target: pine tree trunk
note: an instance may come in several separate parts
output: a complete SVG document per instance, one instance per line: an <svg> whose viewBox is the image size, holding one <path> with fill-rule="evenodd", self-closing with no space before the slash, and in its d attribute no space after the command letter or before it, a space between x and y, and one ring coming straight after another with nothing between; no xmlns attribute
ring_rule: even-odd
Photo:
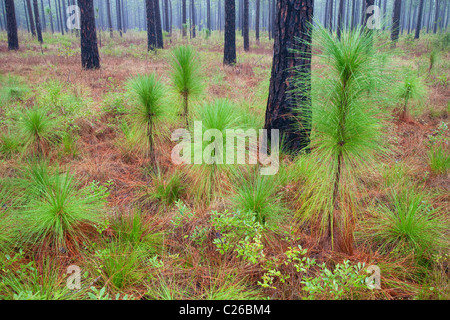
<svg viewBox="0 0 450 320"><path fill-rule="evenodd" d="M330 0L329 8L328 27L330 32L334 31L333 30L333 0Z"/></svg>
<svg viewBox="0 0 450 320"><path fill-rule="evenodd" d="M27 2L27 9L30 23L30 27L33 38L34 37L36 36L36 31L35 26L34 19L32 11L32 8L30 0L26 0Z"/></svg>
<svg viewBox="0 0 450 320"><path fill-rule="evenodd" d="M159 0L153 0L154 4L155 25L156 38L156 42L157 48L163 48L163 37L162 32L161 15L160 11Z"/></svg>
<svg viewBox="0 0 450 320"><path fill-rule="evenodd" d="M121 11L120 0L116 0L116 11L117 25L120 36L121 37L123 36L122 31L122 26Z"/></svg>
<svg viewBox="0 0 450 320"><path fill-rule="evenodd" d="M225 0L225 21L224 44L224 59L223 63L227 65L234 65L236 62L236 43L235 45L236 38L235 23L236 19L235 4L235 0Z"/></svg>
<svg viewBox="0 0 450 320"><path fill-rule="evenodd" d="M344 9L345 3L344 5L344 0L340 0L339 4L338 15L337 35L337 36L339 40L341 36L341 32L343 31L343 18L345 7Z"/></svg>
<svg viewBox="0 0 450 320"><path fill-rule="evenodd" d="M408 20L407 33L409 34L411 30L411 25L412 9L412 4L413 2L414 1L410 0L409 13Z"/></svg>
<svg viewBox="0 0 450 320"><path fill-rule="evenodd" d="M96 69L100 68L100 62L97 41L94 7L93 4L93 0L78 0L78 5L80 9L80 17L81 27L80 31L81 35L81 55L82 65L83 69Z"/></svg>
<svg viewBox="0 0 450 320"><path fill-rule="evenodd" d="M415 35L414 39L419 39L420 33L420 31L422 27L422 22L423 10L424 0L420 0L419 5L417 21Z"/></svg>
<svg viewBox="0 0 450 320"><path fill-rule="evenodd" d="M154 7L153 0L146 0L146 7L147 33L148 47L148 51L153 50L156 48L157 41L156 38L155 22Z"/></svg>
<svg viewBox="0 0 450 320"><path fill-rule="evenodd" d="M187 22L187 13L186 0L182 0L182 36L185 37L187 36L186 24Z"/></svg>
<svg viewBox="0 0 450 320"><path fill-rule="evenodd" d="M244 14L243 21L243 27L244 47L244 51L249 51L249 0L244 0L244 5L243 3L244 8L243 13Z"/></svg>
<svg viewBox="0 0 450 320"><path fill-rule="evenodd" d="M391 40L393 41L393 46L397 42L399 35L400 20L401 8L402 1L400 0L395 0L394 2L392 20Z"/></svg>
<svg viewBox="0 0 450 320"><path fill-rule="evenodd" d="M45 33L46 29L46 20L45 16L44 7L43 0L39 1L41 2L41 9L42 25L42 29Z"/></svg>
<svg viewBox="0 0 450 320"><path fill-rule="evenodd" d="M256 10L255 23L256 41L259 45L260 37L260 33L259 35L260 29L260 0L256 0Z"/></svg>
<svg viewBox="0 0 450 320"><path fill-rule="evenodd" d="M440 1L438 0L436 0L435 16L434 19L433 31L434 35L437 31L437 29L439 21L440 5Z"/></svg>
<svg viewBox="0 0 450 320"><path fill-rule="evenodd" d="M52 34L54 34L54 29L53 20L52 11L51 2L52 1L48 0L49 10L49 15L51 30Z"/></svg>
<svg viewBox="0 0 450 320"><path fill-rule="evenodd" d="M7 28L8 46L8 50L18 50L19 48L18 36L17 29L17 24L15 10L14 0L5 0L4 5L5 3L6 19Z"/></svg>
<svg viewBox="0 0 450 320"><path fill-rule="evenodd" d="M41 26L40 20L39 13L38 3L37 0L33 0L34 13L36 25L36 29L38 38L38 41L42 44L43 42Z"/></svg>
<svg viewBox="0 0 450 320"><path fill-rule="evenodd" d="M284 139L286 150L297 152L309 146L310 127L309 123L310 115L308 109L309 101L310 82L305 82L300 89L304 94L297 93L294 97L291 92L295 87L293 79L297 72L304 74L310 74L311 70L310 56L311 52L311 27L313 16L313 0L279 0L277 4L278 8L275 23L273 64L272 68L268 100L265 118L265 129L279 129L282 141ZM305 107L304 113L297 110L300 103ZM298 50L294 55L292 49Z"/></svg>
<svg viewBox="0 0 450 320"><path fill-rule="evenodd" d="M165 0L164 4L165 18L165 30L168 34L169 32L169 7L168 0Z"/></svg>
<svg viewBox="0 0 450 320"><path fill-rule="evenodd" d="M195 10L195 5L194 0L191 0L191 37L194 38L196 37L196 27Z"/></svg>
<svg viewBox="0 0 450 320"><path fill-rule="evenodd" d="M211 7L210 0L207 0L207 28L210 32L211 30Z"/></svg>
<svg viewBox="0 0 450 320"><path fill-rule="evenodd" d="M110 0L106 0L107 12L107 16L109 32L110 32L110 37L113 38L113 29L112 24L111 9L111 5Z"/></svg>

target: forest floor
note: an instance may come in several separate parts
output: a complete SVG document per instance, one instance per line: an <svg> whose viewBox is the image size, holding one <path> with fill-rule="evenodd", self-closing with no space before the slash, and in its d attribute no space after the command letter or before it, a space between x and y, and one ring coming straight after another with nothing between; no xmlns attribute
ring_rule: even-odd
<svg viewBox="0 0 450 320"><path fill-rule="evenodd" d="M208 40L202 35L196 39L184 40L175 35L165 39L165 48L154 53L146 51L146 34L129 31L121 39L116 33L112 40L104 32L101 36L101 69L87 72L81 69L78 39L71 33L64 37L45 34L43 47L24 33L20 33L20 51L8 53L5 33L0 33L0 74L2 78L0 90L7 87L7 75L19 77L21 85L28 88L26 97L0 106L0 119L7 118L5 109L40 104L56 86L60 100L73 99L78 109L71 124L78 138L68 152L62 144L48 153L49 165L70 171L83 186L88 186L93 180L108 187L107 210L108 222L103 229L91 235L92 244L87 245L83 252L57 253L57 285L64 285L65 266L76 264L83 270L83 285L92 281L97 288L106 287L109 293L128 294L137 299L244 299L269 297L273 299L324 298L365 299L450 299L448 252L433 254L425 264L418 264L413 254L400 255L386 252L356 236L353 255L345 255L321 250L307 230L293 228L292 217L297 208L301 179L287 178L279 186L274 199L282 204L284 209L271 227L261 234L266 261L254 263L235 251L220 252L221 236L218 229L221 224L234 226L235 221L219 214L236 209L231 199L235 191L232 181L224 178L224 187L211 202L197 200L199 193L195 189L202 177L195 171L175 166L169 158L174 145L169 134L181 126L181 122L167 121L159 126L156 149L161 172L157 179L146 171L147 159L138 152L128 152L120 125L129 102L125 86L126 81L137 74L155 73L167 87L167 95L171 96L168 58L173 47L188 42L198 50L206 85L204 92L192 105L199 105L224 97L238 108L246 121L255 127L263 127L271 71L273 43L265 36L258 45L252 39L250 52L243 52L242 37L237 35L237 63L235 67L222 66L222 35L215 31ZM426 194L433 207L438 208L442 221L448 221L450 209L450 172L434 173L429 164L430 139L442 124L449 124L450 104L450 52L444 50L432 71L428 73L429 58L435 38L427 35L415 43L403 35L393 55L393 64L400 68L413 69L423 78L427 89L426 98L409 103L411 117L400 120L401 103L388 106L385 111L389 114L387 133L393 153L371 172L362 174L361 181L368 193L361 200L365 205L358 221L370 218L374 202L388 203L387 179L411 180ZM331 270L339 263L378 265L381 270L381 290L371 290L352 287L342 282L343 293L321 291L317 282L311 281L315 290L304 291L304 281L295 265L298 261L287 255L299 245L308 250L306 256L325 264ZM153 234L154 252L138 262L125 262L119 256L132 260L134 256L126 246L113 254L108 246L112 238L121 232L117 226L123 217L131 216L140 211L143 234ZM0 156L0 178L13 179L27 162L22 156ZM174 176L180 177L178 199L163 200L150 196L159 186L165 191L174 181ZM295 171L295 161L286 156L281 159L283 175ZM11 268L19 268L37 257L24 249L25 253ZM311 266L311 277L323 279L325 271L317 265ZM111 264L122 267L107 269L108 260L101 253L118 256ZM8 290L0 288L0 297L12 299ZM6 121L2 121L1 133L7 132ZM242 237L243 246L255 245ZM313 58L313 70L322 66ZM364 232L363 226L357 222L357 232ZM35 281L46 281L43 275Z"/></svg>

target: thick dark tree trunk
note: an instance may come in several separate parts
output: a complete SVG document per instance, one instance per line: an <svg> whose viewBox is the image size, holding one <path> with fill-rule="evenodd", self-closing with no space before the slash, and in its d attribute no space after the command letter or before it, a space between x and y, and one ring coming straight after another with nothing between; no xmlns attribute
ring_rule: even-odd
<svg viewBox="0 0 450 320"><path fill-rule="evenodd" d="M96 29L95 20L95 15L93 3L93 0L78 0L78 5L80 9L81 52L81 57L82 65L83 69L96 69L100 68L100 62L97 41Z"/></svg>
<svg viewBox="0 0 450 320"><path fill-rule="evenodd" d="M236 48L235 39L236 35L235 26L236 17L235 6L235 0L225 0L225 21L224 44L224 59L223 63L229 65L234 65L236 62Z"/></svg>
<svg viewBox="0 0 450 320"><path fill-rule="evenodd" d="M36 36L36 31L35 26L34 19L32 11L32 8L30 0L26 0L27 2L27 9L30 23L30 27L33 38L34 37Z"/></svg>
<svg viewBox="0 0 450 320"><path fill-rule="evenodd" d="M14 0L5 0L6 20L7 27L8 45L8 50L18 50L19 48L18 36L17 29L17 24L15 11Z"/></svg>
<svg viewBox="0 0 450 320"><path fill-rule="evenodd" d="M42 32L40 20L38 4L37 0L33 0L34 14L36 25L36 29L39 43L43 43Z"/></svg>
<svg viewBox="0 0 450 320"><path fill-rule="evenodd" d="M280 129L280 138L284 141L286 150L297 152L309 146L310 127L309 123L310 115L308 109L310 101L309 93L310 89L310 81L306 79L301 88L296 87L293 80L298 71L306 75L311 73L311 30L313 15L313 0L277 0L277 16L275 22L274 45L274 51L268 101L265 118L265 129ZM298 110L299 104L303 105L304 113ZM301 91L293 94L292 89L297 89ZM296 49L295 53L290 51Z"/></svg>
<svg viewBox="0 0 450 320"><path fill-rule="evenodd" d="M157 48L163 48L163 37L162 33L161 16L159 2L159 0L153 0L154 4L155 25L156 38L156 42Z"/></svg>
<svg viewBox="0 0 450 320"><path fill-rule="evenodd" d="M400 19L401 11L401 7L402 1L400 0L395 0L394 2L392 20L391 40L392 40L394 44L394 46L397 41L399 36Z"/></svg>
<svg viewBox="0 0 450 320"><path fill-rule="evenodd" d="M420 31L422 27L422 20L423 12L424 0L420 0L419 5L417 20L416 26L415 37L413 38L418 39L419 39L420 33Z"/></svg>
<svg viewBox="0 0 450 320"><path fill-rule="evenodd" d="M111 5L110 0L106 0L107 14L108 26L110 34L110 37L113 38L113 31L112 22L111 9Z"/></svg>
<svg viewBox="0 0 450 320"><path fill-rule="evenodd" d="M243 13L244 14L243 21L243 29L244 45L244 49L245 51L249 51L249 0L244 0L244 5L243 3L244 8Z"/></svg>
<svg viewBox="0 0 450 320"><path fill-rule="evenodd" d="M146 11L147 29L148 51L153 50L156 48L157 42L156 37L155 22L154 7L153 0L146 0Z"/></svg>
<svg viewBox="0 0 450 320"><path fill-rule="evenodd" d="M338 15L337 33L337 36L339 40L341 36L341 32L343 31L343 18L345 7L344 7L345 5L344 0L340 0L339 4Z"/></svg>
<svg viewBox="0 0 450 320"><path fill-rule="evenodd" d="M256 40L259 45L260 36L259 31L260 33L260 0L256 0L256 11L255 20L255 24Z"/></svg>

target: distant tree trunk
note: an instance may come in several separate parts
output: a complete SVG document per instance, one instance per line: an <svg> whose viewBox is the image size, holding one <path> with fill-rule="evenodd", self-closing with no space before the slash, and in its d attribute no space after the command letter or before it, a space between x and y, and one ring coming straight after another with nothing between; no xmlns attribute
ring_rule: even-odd
<svg viewBox="0 0 450 320"><path fill-rule="evenodd" d="M211 7L210 0L207 0L207 28L210 32L211 30Z"/></svg>
<svg viewBox="0 0 450 320"><path fill-rule="evenodd" d="M351 19L351 30L354 30L355 28L355 4L356 6L355 0L352 0L352 4Z"/></svg>
<svg viewBox="0 0 450 320"><path fill-rule="evenodd" d="M393 41L393 42L394 47L396 42L397 42L399 35L400 20L402 0L395 0L394 2L392 20L391 40Z"/></svg>
<svg viewBox="0 0 450 320"><path fill-rule="evenodd" d="M58 5L59 16L60 26L60 30L62 34L63 35L64 35L64 31L65 29L64 25L66 22L65 20L63 25L63 19L61 5L61 1L59 0L58 1L57 5Z"/></svg>
<svg viewBox="0 0 450 320"><path fill-rule="evenodd" d="M297 72L304 74L311 74L311 27L313 20L313 0L278 0L277 5L277 16L275 22L273 60L268 100L265 118L265 129L279 129L281 138L285 143L284 147L289 151L297 152L309 145L310 128L309 124L310 114L305 114L297 110L300 102L307 111L310 102L309 94L310 88L309 80L303 84L302 93L293 94L291 90L295 89L294 78ZM292 53L291 49L296 49L297 53Z"/></svg>
<svg viewBox="0 0 450 320"><path fill-rule="evenodd" d="M439 21L440 7L440 0L436 0L435 16L434 19L433 31L434 35L437 31L437 29Z"/></svg>
<svg viewBox="0 0 450 320"><path fill-rule="evenodd" d="M43 0L39 1L41 2L41 8L42 24L42 29L45 33L46 29L46 22L44 9L44 5Z"/></svg>
<svg viewBox="0 0 450 320"><path fill-rule="evenodd" d="M427 29L426 33L427 31L427 34L432 27L432 14L433 0L429 0L428 17L426 25Z"/></svg>
<svg viewBox="0 0 450 320"><path fill-rule="evenodd" d="M164 4L165 16L165 30L168 34L169 32L169 9L168 0L165 0Z"/></svg>
<svg viewBox="0 0 450 320"><path fill-rule="evenodd" d="M259 35L260 29L260 0L256 0L256 8L255 23L256 41L259 45L260 37L260 33Z"/></svg>
<svg viewBox="0 0 450 320"><path fill-rule="evenodd" d="M110 37L113 38L113 31L112 22L111 9L111 5L110 0L106 0L107 12L107 16L109 32L110 32Z"/></svg>
<svg viewBox="0 0 450 320"><path fill-rule="evenodd" d="M42 44L43 42L41 26L39 14L39 11L38 4L37 0L33 0L34 15L35 17L36 28L38 39L38 41Z"/></svg>
<svg viewBox="0 0 450 320"><path fill-rule="evenodd" d="M387 0L384 0L383 7L383 18L386 19L387 17ZM383 23L383 30L385 30L386 23Z"/></svg>
<svg viewBox="0 0 450 320"><path fill-rule="evenodd" d="M420 31L422 27L422 22L423 10L424 0L420 0L419 4L419 8L417 20L416 26L415 37L413 38L418 39L419 39L420 33Z"/></svg>
<svg viewBox="0 0 450 320"><path fill-rule="evenodd" d="M191 0L191 34L192 38L195 38L196 36L196 27L195 10L195 5L194 0Z"/></svg>
<svg viewBox="0 0 450 320"><path fill-rule="evenodd" d="M341 36L341 32L343 31L343 17L345 8L344 7L345 5L344 0L340 0L339 4L338 15L337 35L337 36L339 40Z"/></svg>
<svg viewBox="0 0 450 320"><path fill-rule="evenodd" d="M126 33L127 27L127 12L125 11L126 9L126 5L124 5L124 1L122 0L121 1L121 7L122 25L122 29L124 33Z"/></svg>
<svg viewBox="0 0 450 320"><path fill-rule="evenodd" d="M121 11L120 0L116 0L116 11L117 25L120 36L121 37L123 36L122 31L122 26Z"/></svg>
<svg viewBox="0 0 450 320"><path fill-rule="evenodd" d="M155 22L154 7L153 0L146 0L146 11L147 29L148 51L153 50L156 48L157 42L156 37Z"/></svg>
<svg viewBox="0 0 450 320"><path fill-rule="evenodd" d="M157 48L163 48L163 37L162 32L161 15L160 11L159 0L153 0L154 4L155 25L156 38L156 42Z"/></svg>
<svg viewBox="0 0 450 320"><path fill-rule="evenodd" d="M36 36L36 31L35 26L34 19L32 11L32 8L30 0L26 0L27 2L27 9L30 22L30 27L33 38L34 37Z"/></svg>
<svg viewBox="0 0 450 320"><path fill-rule="evenodd" d="M52 34L54 33L54 29L53 20L52 11L51 2L52 1L48 0L49 10L49 17L51 29Z"/></svg>
<svg viewBox="0 0 450 320"><path fill-rule="evenodd" d="M235 4L235 0L225 0L225 21L224 44L224 59L223 63L227 65L234 65L236 62L236 47L235 40L236 34L235 27L236 19Z"/></svg>
<svg viewBox="0 0 450 320"><path fill-rule="evenodd" d="M15 11L14 0L5 0L6 20L7 28L8 46L8 50L18 50L19 48L18 36L17 29L17 24Z"/></svg>
<svg viewBox="0 0 450 320"><path fill-rule="evenodd" d="M249 51L249 0L244 0L243 7L243 29L244 47L244 51Z"/></svg>
<svg viewBox="0 0 450 320"><path fill-rule="evenodd" d="M219 0L218 5L218 27L219 31L222 31L222 9L221 11L222 7L221 0Z"/></svg>
<svg viewBox="0 0 450 320"><path fill-rule="evenodd" d="M67 14L66 5L64 0L62 0L62 6L64 22L63 26L64 26L66 33L68 32L67 19Z"/></svg>
<svg viewBox="0 0 450 320"><path fill-rule="evenodd" d="M408 22L407 31L408 29L407 33L409 34L411 30L411 24L412 10L412 6L413 0L410 0L409 13L408 20L407 24Z"/></svg>
<svg viewBox="0 0 450 320"><path fill-rule="evenodd" d="M95 15L93 3L93 0L78 0L78 5L80 9L80 14L81 30L81 57L82 65L83 69L96 69L100 68L100 62L97 41L96 29L95 20Z"/></svg>
<svg viewBox="0 0 450 320"><path fill-rule="evenodd" d="M373 13L373 12L366 10L370 7L374 5L374 0L365 0L365 6L364 13L365 11L363 26L363 30L367 32L371 32L372 30L367 25L368 20Z"/></svg>
<svg viewBox="0 0 450 320"><path fill-rule="evenodd" d="M328 25L329 31L332 32L333 30L333 0L330 0L329 8Z"/></svg>
<svg viewBox="0 0 450 320"><path fill-rule="evenodd" d="M186 27L187 19L187 15L186 0L182 0L182 36L185 37L186 37L187 33Z"/></svg>

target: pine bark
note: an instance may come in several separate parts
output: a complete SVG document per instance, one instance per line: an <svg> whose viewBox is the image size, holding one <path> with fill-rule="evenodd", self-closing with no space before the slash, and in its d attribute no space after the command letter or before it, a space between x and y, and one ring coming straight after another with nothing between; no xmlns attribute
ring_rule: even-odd
<svg viewBox="0 0 450 320"><path fill-rule="evenodd" d="M243 29L244 47L244 51L249 51L249 0L243 0L244 2L243 7L243 16L244 14L243 21Z"/></svg>
<svg viewBox="0 0 450 320"><path fill-rule="evenodd" d="M156 48L157 42L156 37L155 22L154 7L153 0L146 0L146 11L147 33L148 51L153 50Z"/></svg>
<svg viewBox="0 0 450 320"><path fill-rule="evenodd" d="M156 40L156 44L157 48L163 48L163 37L162 32L161 15L160 11L159 0L153 0L154 4L155 25Z"/></svg>
<svg viewBox="0 0 450 320"><path fill-rule="evenodd" d="M93 3L93 0L78 0L78 5L80 9L80 28L81 40L81 55L82 65L83 69L96 69L100 68L100 61L97 42L97 38L95 20L95 15Z"/></svg>
<svg viewBox="0 0 450 320"><path fill-rule="evenodd" d="M38 4L37 0L33 0L34 15L35 19L37 35L38 37L38 41L41 43L43 43L42 32L40 20L40 18Z"/></svg>
<svg viewBox="0 0 450 320"><path fill-rule="evenodd" d="M256 40L259 45L260 36L259 31L260 33L260 0L256 0L256 11L255 20L255 24Z"/></svg>
<svg viewBox="0 0 450 320"><path fill-rule="evenodd" d="M17 24L15 10L14 0L5 0L6 22L7 33L8 41L8 50L17 50L19 49L19 45L17 29Z"/></svg>
<svg viewBox="0 0 450 320"><path fill-rule="evenodd" d="M236 37L235 27L236 21L235 0L225 0L225 21L224 44L224 59L223 63L227 65L234 65L236 62L236 43L235 45Z"/></svg>
<svg viewBox="0 0 450 320"><path fill-rule="evenodd" d="M111 5L110 0L106 0L107 14L108 26L110 34L110 37L113 38L113 29L112 24L111 9Z"/></svg>
<svg viewBox="0 0 450 320"><path fill-rule="evenodd" d="M417 20L416 26L415 37L413 38L418 39L419 39L420 33L420 31L422 27L422 20L423 12L424 0L420 0L419 5Z"/></svg>
<svg viewBox="0 0 450 320"><path fill-rule="evenodd" d="M36 36L36 31L35 27L34 18L32 11L32 8L30 0L26 0L27 4L27 9L30 23L30 27L33 38L34 37Z"/></svg>
<svg viewBox="0 0 450 320"><path fill-rule="evenodd" d="M402 1L400 0L395 0L394 2L392 20L391 40L392 40L394 44L394 46L397 41L399 36L400 19L401 11L401 7Z"/></svg>
<svg viewBox="0 0 450 320"><path fill-rule="evenodd" d="M311 30L313 15L313 0L278 0L277 5L277 16L275 22L274 45L274 52L268 100L265 118L265 129L279 129L281 137L285 144L286 149L293 152L297 152L305 148L309 145L310 128L309 123L310 116L309 103L310 80L306 79L301 88L296 87L293 80L298 71L307 76L311 71L311 63L310 59L311 49ZM292 94L293 89L299 89L301 93ZM301 112L298 109L300 103L305 111ZM295 54L290 50L296 49Z"/></svg>

